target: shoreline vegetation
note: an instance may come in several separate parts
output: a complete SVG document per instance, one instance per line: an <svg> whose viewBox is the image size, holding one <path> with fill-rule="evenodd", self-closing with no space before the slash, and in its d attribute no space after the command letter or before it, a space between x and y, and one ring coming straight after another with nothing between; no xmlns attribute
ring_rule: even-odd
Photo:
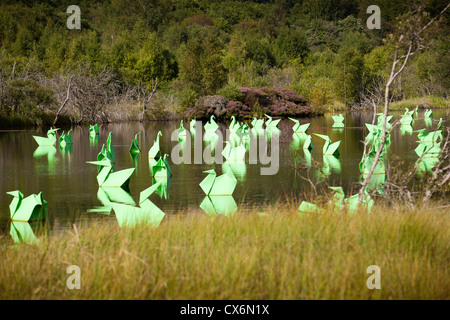
<svg viewBox="0 0 450 320"><path fill-rule="evenodd" d="M101 219L77 224L71 228L49 234L36 232L39 244L14 246L8 234L2 234L0 244L0 299L234 299L423 299L449 299L448 239L450 235L450 216L437 205L412 209L400 206L388 209L376 204L370 214L359 212L352 216L330 212L300 215L294 205L276 204L271 207L238 211L233 217L209 216L200 210L168 216L158 228L154 229L144 225L128 228ZM66 269L71 265L79 265L81 276L81 290L68 290ZM366 270L370 265L379 265L381 274L381 290L369 290L365 284L370 275Z"/></svg>
<svg viewBox="0 0 450 320"><path fill-rule="evenodd" d="M212 115L226 119L233 115L243 120L268 114L275 117L301 117L335 111L372 110L374 105L380 105L396 47L389 39L395 38L401 27L397 24L418 8L406 3L393 1L380 4L382 15L381 29L368 29L367 24L369 1L306 0L301 2L283 0L269 1L218 1L200 0L193 3L178 0L146 1L142 5L124 0L83 2L80 8L81 29L69 29L67 7L63 2L22 1L5 1L0 4L0 124L1 128L14 127L177 119L206 118ZM448 34L449 16L446 12L427 35L427 45L408 60L408 68L390 87L391 109L449 107L450 71ZM425 16L433 16L445 7L445 2L417 1Z"/></svg>

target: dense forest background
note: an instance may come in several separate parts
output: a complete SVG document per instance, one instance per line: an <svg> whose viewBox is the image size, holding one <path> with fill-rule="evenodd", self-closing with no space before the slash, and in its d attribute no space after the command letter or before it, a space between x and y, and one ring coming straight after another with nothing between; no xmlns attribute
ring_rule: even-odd
<svg viewBox="0 0 450 320"><path fill-rule="evenodd" d="M0 1L0 114L8 118L15 116L31 117L44 113L54 116L63 105L71 121L99 121L115 119L135 119L143 109L149 118L168 118L180 115L201 96L219 94L230 100L239 99L239 87L283 87L292 89L306 99L311 107L343 109L364 107L366 92L374 92L382 86L391 66L393 47L386 42L402 15L410 9L407 1L378 0L311 0L297 1L287 0L263 1L183 0L35 1ZM449 14L442 17L441 30L430 42L431 46L415 56L392 88L395 101L427 96L438 101L448 98L450 83L449 29L442 28L449 26ZM381 8L381 30L369 30L365 23L369 15L365 9L373 3ZM69 30L65 24L69 15L65 10L71 5L78 5L81 10L81 30ZM421 1L430 17L435 15L447 4L446 0Z"/></svg>

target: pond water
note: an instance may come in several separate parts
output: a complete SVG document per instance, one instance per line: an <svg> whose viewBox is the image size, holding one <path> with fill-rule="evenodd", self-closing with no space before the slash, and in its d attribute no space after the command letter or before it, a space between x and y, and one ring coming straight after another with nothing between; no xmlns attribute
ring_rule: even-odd
<svg viewBox="0 0 450 320"><path fill-rule="evenodd" d="M44 198L49 203L47 217L53 231L71 227L77 221L98 217L98 213L88 212L88 210L102 205L98 197L97 166L85 162L95 160L110 132L114 133L112 140L115 152L115 169L136 168L130 179L128 195L138 204L140 192L153 184L148 154L158 132L163 132L160 140L161 152L171 155L172 149L180 143L171 139L171 133L179 127L179 122L124 123L100 125L98 140L89 139L88 127L73 127L73 147L61 150L57 141L55 148L40 150L32 135L46 136L48 128L41 128L30 130L0 130L0 232L7 232L10 220L9 205L13 198L5 192L19 190L26 196L42 191ZM247 151L245 164L232 167L238 182L232 197L237 205L264 206L287 198L300 200L312 192L310 184L301 178L295 168L305 157L303 149L293 137L293 122L284 118L278 125L279 155L279 168L275 175L261 175L261 168L268 168L271 164L250 164ZM364 124L372 122L373 113L369 112L344 113L345 129L332 128L333 121L330 114L319 117L299 119L301 124L310 122L308 132L312 137L314 148L311 152L311 160L326 165L330 161L328 180L333 185L342 186L347 194L356 189L360 176L358 165L363 153L362 141L368 132ZM196 142L191 143L191 163L174 164L172 157L168 158L172 174L167 192L154 193L149 199L169 216L181 211L187 213L198 210L206 196L198 184L207 176L203 171L213 169L220 175L224 172L223 164L194 163L195 146L200 142L202 152L208 144L204 141ZM420 110L418 117L411 128L396 126L391 135L392 142L389 148L389 158L396 154L404 162L403 166L414 163L418 158L414 151L417 144L417 133L411 131L423 128L435 129L439 118L445 116L448 110L434 110L433 121L425 124L424 111ZM322 154L323 140L312 133L326 134L334 141L341 140L338 159L323 159ZM141 152L135 161L129 154L130 144L139 131L138 140ZM224 133L229 123L219 123L219 130ZM392 124L404 112L393 112ZM64 131L70 128L60 128L58 136ZM189 129L189 124L185 122L185 128ZM114 212L109 217L114 220Z"/></svg>

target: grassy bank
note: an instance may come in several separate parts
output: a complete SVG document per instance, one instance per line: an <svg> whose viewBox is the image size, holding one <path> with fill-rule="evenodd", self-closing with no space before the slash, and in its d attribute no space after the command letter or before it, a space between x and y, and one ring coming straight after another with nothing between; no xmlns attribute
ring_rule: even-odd
<svg viewBox="0 0 450 320"><path fill-rule="evenodd" d="M441 209L417 210L375 208L370 215L362 214L351 217L332 214L298 216L296 209L267 209L268 216L260 216L255 212L238 213L232 218L218 217L214 219L202 213L167 217L157 229L142 227L120 229L116 224L99 220L88 226L49 236L41 236L39 245L23 245L18 248L11 248L12 241L5 234L0 245L0 299L449 299L449 253L450 216ZM66 268L70 265L79 265L81 272L81 290L68 290ZM368 290L366 268L371 265L378 265L381 269L381 290Z"/></svg>

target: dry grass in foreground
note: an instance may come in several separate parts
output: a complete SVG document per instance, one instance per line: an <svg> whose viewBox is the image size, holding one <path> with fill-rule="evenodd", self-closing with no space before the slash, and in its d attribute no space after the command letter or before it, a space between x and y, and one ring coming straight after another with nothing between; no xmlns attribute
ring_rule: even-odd
<svg viewBox="0 0 450 320"><path fill-rule="evenodd" d="M442 209L416 210L375 208L370 215L360 214L351 216L331 214L310 214L300 217L295 209L273 207L267 210L268 217L241 211L231 218L221 217L212 218L203 214L179 215L166 218L157 230L142 226L134 228L120 228L109 221L99 220L66 232L40 237L40 245L23 245L11 249L12 240L6 235L0 242L0 299L449 299L449 250L450 216ZM371 265L378 265L381 269L381 290L368 290L366 268ZM68 290L66 268L71 265L79 265L81 272L81 289Z"/></svg>

